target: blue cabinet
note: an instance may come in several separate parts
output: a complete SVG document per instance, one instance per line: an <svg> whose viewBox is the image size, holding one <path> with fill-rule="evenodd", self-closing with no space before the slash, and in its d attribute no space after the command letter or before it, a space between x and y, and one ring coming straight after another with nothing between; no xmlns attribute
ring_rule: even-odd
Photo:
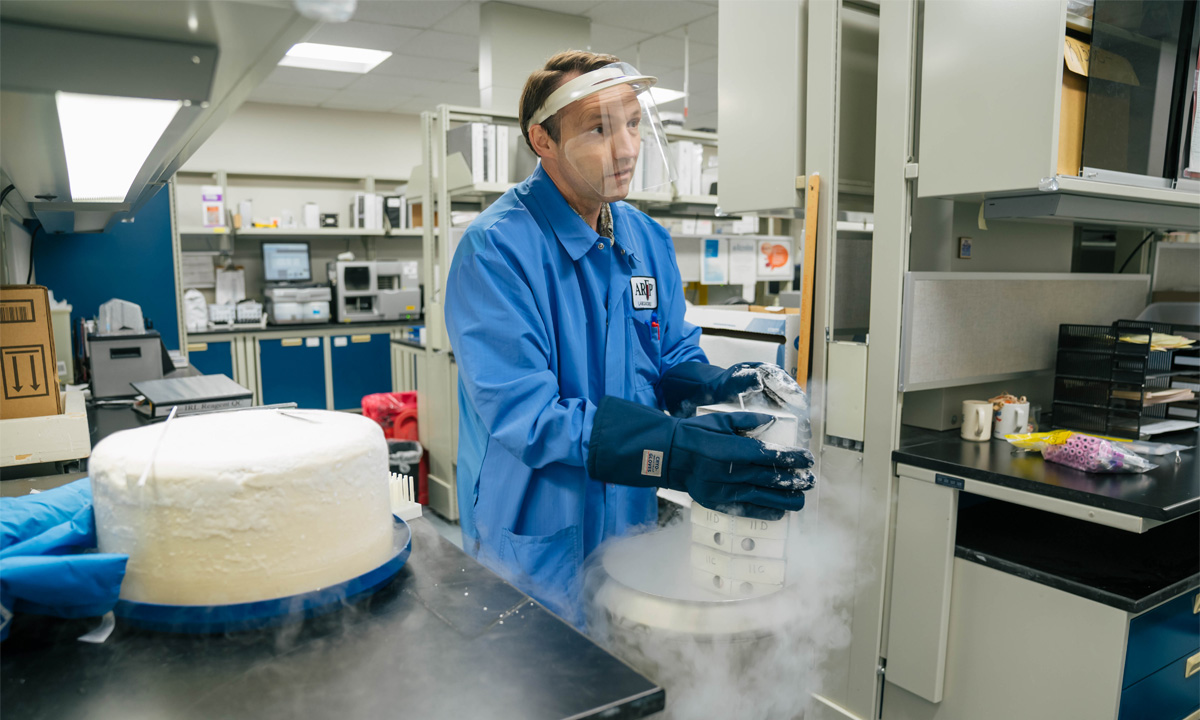
<svg viewBox="0 0 1200 720"><path fill-rule="evenodd" d="M190 364L205 375L222 374L234 379L232 345L232 341L219 341L217 342L188 343L188 359Z"/></svg>
<svg viewBox="0 0 1200 720"><path fill-rule="evenodd" d="M299 408L326 409L325 364L321 337L306 337L259 340L259 355L261 375L262 404L270 404L295 402Z"/></svg>
<svg viewBox="0 0 1200 720"><path fill-rule="evenodd" d="M335 335L331 337L331 373L333 390L334 410L360 409L362 397L369 394L392 391L391 346L389 333L355 335Z"/></svg>

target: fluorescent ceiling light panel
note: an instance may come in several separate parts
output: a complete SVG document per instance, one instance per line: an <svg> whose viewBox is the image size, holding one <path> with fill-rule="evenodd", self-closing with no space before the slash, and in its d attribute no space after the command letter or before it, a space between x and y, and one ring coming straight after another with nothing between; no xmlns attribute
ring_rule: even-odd
<svg viewBox="0 0 1200 720"><path fill-rule="evenodd" d="M151 152L182 105L182 101L103 96L59 92L55 95L72 198L73 202L122 202Z"/></svg>
<svg viewBox="0 0 1200 720"><path fill-rule="evenodd" d="M660 105L672 102L684 98L685 92L660 87L656 86L652 86L649 91L656 105Z"/></svg>
<svg viewBox="0 0 1200 720"><path fill-rule="evenodd" d="M279 63L279 66L333 71L340 72L366 73L391 56L392 52L312 43L300 43L293 46Z"/></svg>

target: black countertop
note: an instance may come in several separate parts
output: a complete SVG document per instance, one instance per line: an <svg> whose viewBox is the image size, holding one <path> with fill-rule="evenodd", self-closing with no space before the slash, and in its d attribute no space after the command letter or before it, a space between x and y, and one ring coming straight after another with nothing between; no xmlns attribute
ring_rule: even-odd
<svg viewBox="0 0 1200 720"><path fill-rule="evenodd" d="M7 720L93 718L170 718L174 720L222 718L340 718L637 718L662 710L665 696L662 690L441 538L425 520L414 520L411 560L394 580L372 596L328 615L279 629L210 636L166 635L119 626L103 645L81 643L74 639L94 626L96 621L67 621L18 616L0 655L0 711Z"/></svg>
<svg viewBox="0 0 1200 720"><path fill-rule="evenodd" d="M1085 505L1164 522L1200 512L1200 466L1197 462L1195 448L1180 452L1178 464L1173 455L1149 459L1160 466L1140 475L1087 473L1043 460L1040 454L1018 450L1002 439L979 443L962 440L958 430L938 432L903 426L900 447L891 456L895 462L1056 498ZM1195 446L1199 441L1195 433L1173 435L1169 442Z"/></svg>
<svg viewBox="0 0 1200 720"><path fill-rule="evenodd" d="M955 556L1132 613L1141 613L1200 584L1200 513L1137 534L1000 501L985 500L960 506L957 525Z"/></svg>

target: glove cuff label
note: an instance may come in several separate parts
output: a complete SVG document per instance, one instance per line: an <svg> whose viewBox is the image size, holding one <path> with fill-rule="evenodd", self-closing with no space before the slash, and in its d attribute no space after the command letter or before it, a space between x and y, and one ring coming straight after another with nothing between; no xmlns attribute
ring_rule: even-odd
<svg viewBox="0 0 1200 720"><path fill-rule="evenodd" d="M641 473L643 476L656 477L662 477L663 458L664 452L647 449L644 451L641 466Z"/></svg>

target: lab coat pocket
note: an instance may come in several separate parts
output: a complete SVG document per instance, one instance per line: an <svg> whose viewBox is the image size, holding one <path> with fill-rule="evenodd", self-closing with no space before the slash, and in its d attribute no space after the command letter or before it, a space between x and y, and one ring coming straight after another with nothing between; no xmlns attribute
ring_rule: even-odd
<svg viewBox="0 0 1200 720"><path fill-rule="evenodd" d="M639 397L644 389L648 387L653 388L660 380L661 348L661 328L652 326L649 322L634 316L628 321L633 331L630 338L631 354L634 367L634 379L633 388L638 397L632 398L645 404L655 404L652 391L648 400Z"/></svg>
<svg viewBox="0 0 1200 720"><path fill-rule="evenodd" d="M519 535L508 530L502 530L502 561L515 576L509 579L559 615L570 614L576 594L579 573L582 563L582 550L579 527L572 525L549 535Z"/></svg>

